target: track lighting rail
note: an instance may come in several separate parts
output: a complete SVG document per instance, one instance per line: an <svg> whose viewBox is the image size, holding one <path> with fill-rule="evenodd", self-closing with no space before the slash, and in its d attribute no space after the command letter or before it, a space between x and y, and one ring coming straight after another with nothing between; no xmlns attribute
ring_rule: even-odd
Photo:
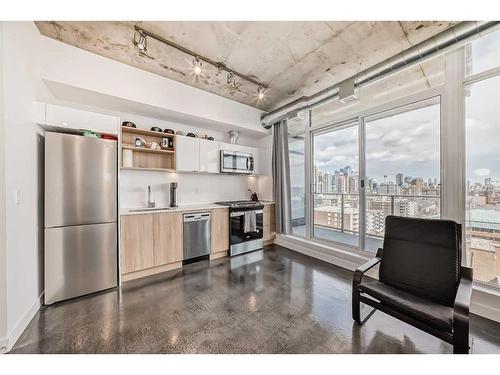
<svg viewBox="0 0 500 375"><path fill-rule="evenodd" d="M198 59L215 67L221 71L225 71L229 74L231 74L254 84L262 88L257 90L267 89L267 85L264 84L249 76L239 72L225 65L224 63L215 61L209 58L195 52L180 45L155 34L140 27L136 25L134 25L135 31L144 36L149 37L167 45L193 57L193 58Z"/></svg>

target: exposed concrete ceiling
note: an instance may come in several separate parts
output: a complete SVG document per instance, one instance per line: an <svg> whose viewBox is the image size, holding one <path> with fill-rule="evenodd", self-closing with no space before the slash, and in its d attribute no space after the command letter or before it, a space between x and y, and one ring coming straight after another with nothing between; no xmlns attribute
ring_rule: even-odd
<svg viewBox="0 0 500 375"><path fill-rule="evenodd" d="M305 95L310 95L342 80L446 29L457 22L422 21L328 22L125 22L87 22L45 21L36 23L41 34L98 54L195 87L265 110L270 110ZM191 57L159 42L149 39L147 53L140 53L132 43L136 23L147 30L257 79L270 87L263 101L258 101L256 86L241 79L237 88L226 85L226 74L205 64L201 77L194 76ZM425 66L421 66L417 79L427 82Z"/></svg>

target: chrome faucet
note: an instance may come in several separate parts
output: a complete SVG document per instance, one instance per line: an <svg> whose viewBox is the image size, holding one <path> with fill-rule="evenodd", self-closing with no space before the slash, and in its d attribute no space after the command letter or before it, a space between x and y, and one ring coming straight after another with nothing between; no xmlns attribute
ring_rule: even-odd
<svg viewBox="0 0 500 375"><path fill-rule="evenodd" d="M155 202L153 201L151 201L151 188L149 184L147 189L148 195L148 200L147 204L148 208L154 208L155 206Z"/></svg>

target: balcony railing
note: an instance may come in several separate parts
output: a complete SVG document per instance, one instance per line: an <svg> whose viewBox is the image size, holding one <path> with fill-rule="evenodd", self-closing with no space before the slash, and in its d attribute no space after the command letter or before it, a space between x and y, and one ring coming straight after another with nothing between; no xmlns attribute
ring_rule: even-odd
<svg viewBox="0 0 500 375"><path fill-rule="evenodd" d="M393 215L410 217L437 218L440 216L440 196L436 195L412 195L366 194L366 209L367 213L366 222L366 234L375 237L381 238L384 232L385 218L388 215ZM316 192L314 195L314 225L330 228L341 232L352 233L359 233L359 194L331 193ZM330 201L329 204L319 204L324 201Z"/></svg>

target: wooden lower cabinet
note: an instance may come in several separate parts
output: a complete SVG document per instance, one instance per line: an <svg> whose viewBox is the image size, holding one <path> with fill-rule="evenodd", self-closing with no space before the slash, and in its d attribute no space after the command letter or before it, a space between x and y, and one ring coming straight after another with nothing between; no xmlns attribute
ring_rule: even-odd
<svg viewBox="0 0 500 375"><path fill-rule="evenodd" d="M182 267L183 253L183 212L164 212L158 213L121 215L121 233L120 237L121 255L121 264L122 282ZM227 256L229 248L229 211L227 207L211 209L211 250L210 259L214 259ZM274 211L269 208L264 209L264 242L272 240L270 230L274 235L274 219L269 216L270 211L274 217Z"/></svg>
<svg viewBox="0 0 500 375"><path fill-rule="evenodd" d="M171 213L160 213L154 214L154 244L155 266L159 266L171 263L183 261L183 218L181 212L173 212Z"/></svg>
<svg viewBox="0 0 500 375"><path fill-rule="evenodd" d="M229 250L229 208L218 208L216 209L212 209L211 214L211 254L210 258L212 259L220 257L227 255L227 251Z"/></svg>
<svg viewBox="0 0 500 375"><path fill-rule="evenodd" d="M182 267L183 248L182 245L182 212L168 213L125 215L121 217L121 265L122 280L126 281Z"/></svg>
<svg viewBox="0 0 500 375"><path fill-rule="evenodd" d="M121 217L121 273L125 274L149 268L154 267L155 263L154 258L153 235L153 215L149 214L139 215L127 215Z"/></svg>

